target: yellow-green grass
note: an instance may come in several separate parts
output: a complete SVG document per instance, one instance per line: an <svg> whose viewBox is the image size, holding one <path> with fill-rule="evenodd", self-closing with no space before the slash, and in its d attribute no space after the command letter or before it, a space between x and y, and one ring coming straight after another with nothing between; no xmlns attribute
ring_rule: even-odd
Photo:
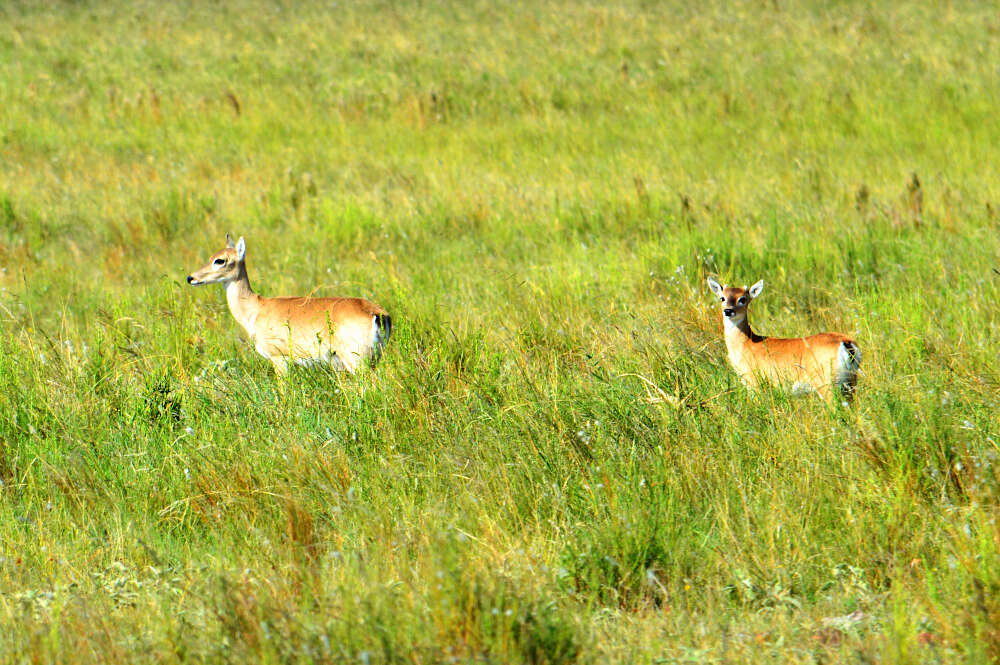
<svg viewBox="0 0 1000 665"><path fill-rule="evenodd" d="M5 662L297 662L980 663L1000 657L998 342L1000 17L991 3L709 3L695 8L683 3L100 3L14 4L0 7L0 642ZM365 295L393 313L393 337L378 370L353 378L313 369L280 381L246 343L217 288L190 289L182 278L222 245L226 231L247 237L250 278L262 294ZM727 365L717 309L703 279L767 283L751 314L759 332L789 337L832 329L857 336L865 371L853 407L743 390Z"/></svg>

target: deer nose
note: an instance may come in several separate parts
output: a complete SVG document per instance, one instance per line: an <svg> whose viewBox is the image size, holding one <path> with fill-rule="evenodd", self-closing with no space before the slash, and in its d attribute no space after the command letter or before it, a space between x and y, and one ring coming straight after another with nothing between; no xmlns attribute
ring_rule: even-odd
<svg viewBox="0 0 1000 665"><path fill-rule="evenodd" d="M194 282L194 278L190 275L188 275L187 278L187 282L188 284L192 284Z"/></svg>
<svg viewBox="0 0 1000 665"><path fill-rule="evenodd" d="M734 314L734 310L731 308L725 308L723 311L724 316L729 317L730 317Z"/></svg>

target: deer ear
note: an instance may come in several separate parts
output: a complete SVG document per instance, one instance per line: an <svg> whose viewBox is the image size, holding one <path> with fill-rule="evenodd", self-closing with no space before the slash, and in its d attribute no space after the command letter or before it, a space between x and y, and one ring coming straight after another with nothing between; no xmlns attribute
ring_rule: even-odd
<svg viewBox="0 0 1000 665"><path fill-rule="evenodd" d="M714 294L721 297L723 288L713 277L709 277L707 281L709 287Z"/></svg>
<svg viewBox="0 0 1000 665"><path fill-rule="evenodd" d="M237 255L237 259L241 261L245 259L246 248L245 241L243 237L241 237L235 247Z"/></svg>
<svg viewBox="0 0 1000 665"><path fill-rule="evenodd" d="M227 231L226 238L226 247L229 248L233 248L235 247L233 242L229 233Z"/></svg>
<svg viewBox="0 0 1000 665"><path fill-rule="evenodd" d="M762 290L764 285L764 281L760 280L751 286L748 291L751 298L756 298L760 294Z"/></svg>

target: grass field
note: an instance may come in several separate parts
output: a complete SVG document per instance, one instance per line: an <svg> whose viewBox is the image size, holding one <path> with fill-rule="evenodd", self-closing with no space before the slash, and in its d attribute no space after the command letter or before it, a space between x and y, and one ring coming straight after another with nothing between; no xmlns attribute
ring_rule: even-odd
<svg viewBox="0 0 1000 665"><path fill-rule="evenodd" d="M1000 660L1000 447L998 331L1000 217L1000 14L992 3L736 3L428 2L12 3L0 8L0 661L15 663L219 662L252 663L981 663ZM226 231L247 238L250 279L263 295L357 295L372 298L393 314L393 338L378 370L354 378L300 369L282 381L248 345L217 287L189 288L183 278L223 245ZM865 370L853 407L742 389L728 364L708 275L738 284L767 280L751 317L759 333L790 336L832 329L857 336Z"/></svg>

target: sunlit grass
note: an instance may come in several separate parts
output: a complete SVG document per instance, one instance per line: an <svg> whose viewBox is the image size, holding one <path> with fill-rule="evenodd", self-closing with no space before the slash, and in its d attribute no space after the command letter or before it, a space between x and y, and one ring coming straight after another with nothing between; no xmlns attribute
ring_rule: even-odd
<svg viewBox="0 0 1000 665"><path fill-rule="evenodd" d="M1000 20L992 5L718 4L704 6L586 3L325 3L302 7L236 2L31 5L0 7L0 653L10 662L640 662L985 662L1000 657L997 314L1000 261L996 110ZM354 378L299 370L283 382L247 344L218 289L190 289L182 278L222 245L226 231L247 237L250 279L261 294L359 295L378 301L393 314L393 337L378 370ZM704 282L709 273L731 282L768 281L752 317L760 333L789 336L834 329L857 336L864 357L858 397L851 409L771 391L748 395L727 365L717 312Z"/></svg>

